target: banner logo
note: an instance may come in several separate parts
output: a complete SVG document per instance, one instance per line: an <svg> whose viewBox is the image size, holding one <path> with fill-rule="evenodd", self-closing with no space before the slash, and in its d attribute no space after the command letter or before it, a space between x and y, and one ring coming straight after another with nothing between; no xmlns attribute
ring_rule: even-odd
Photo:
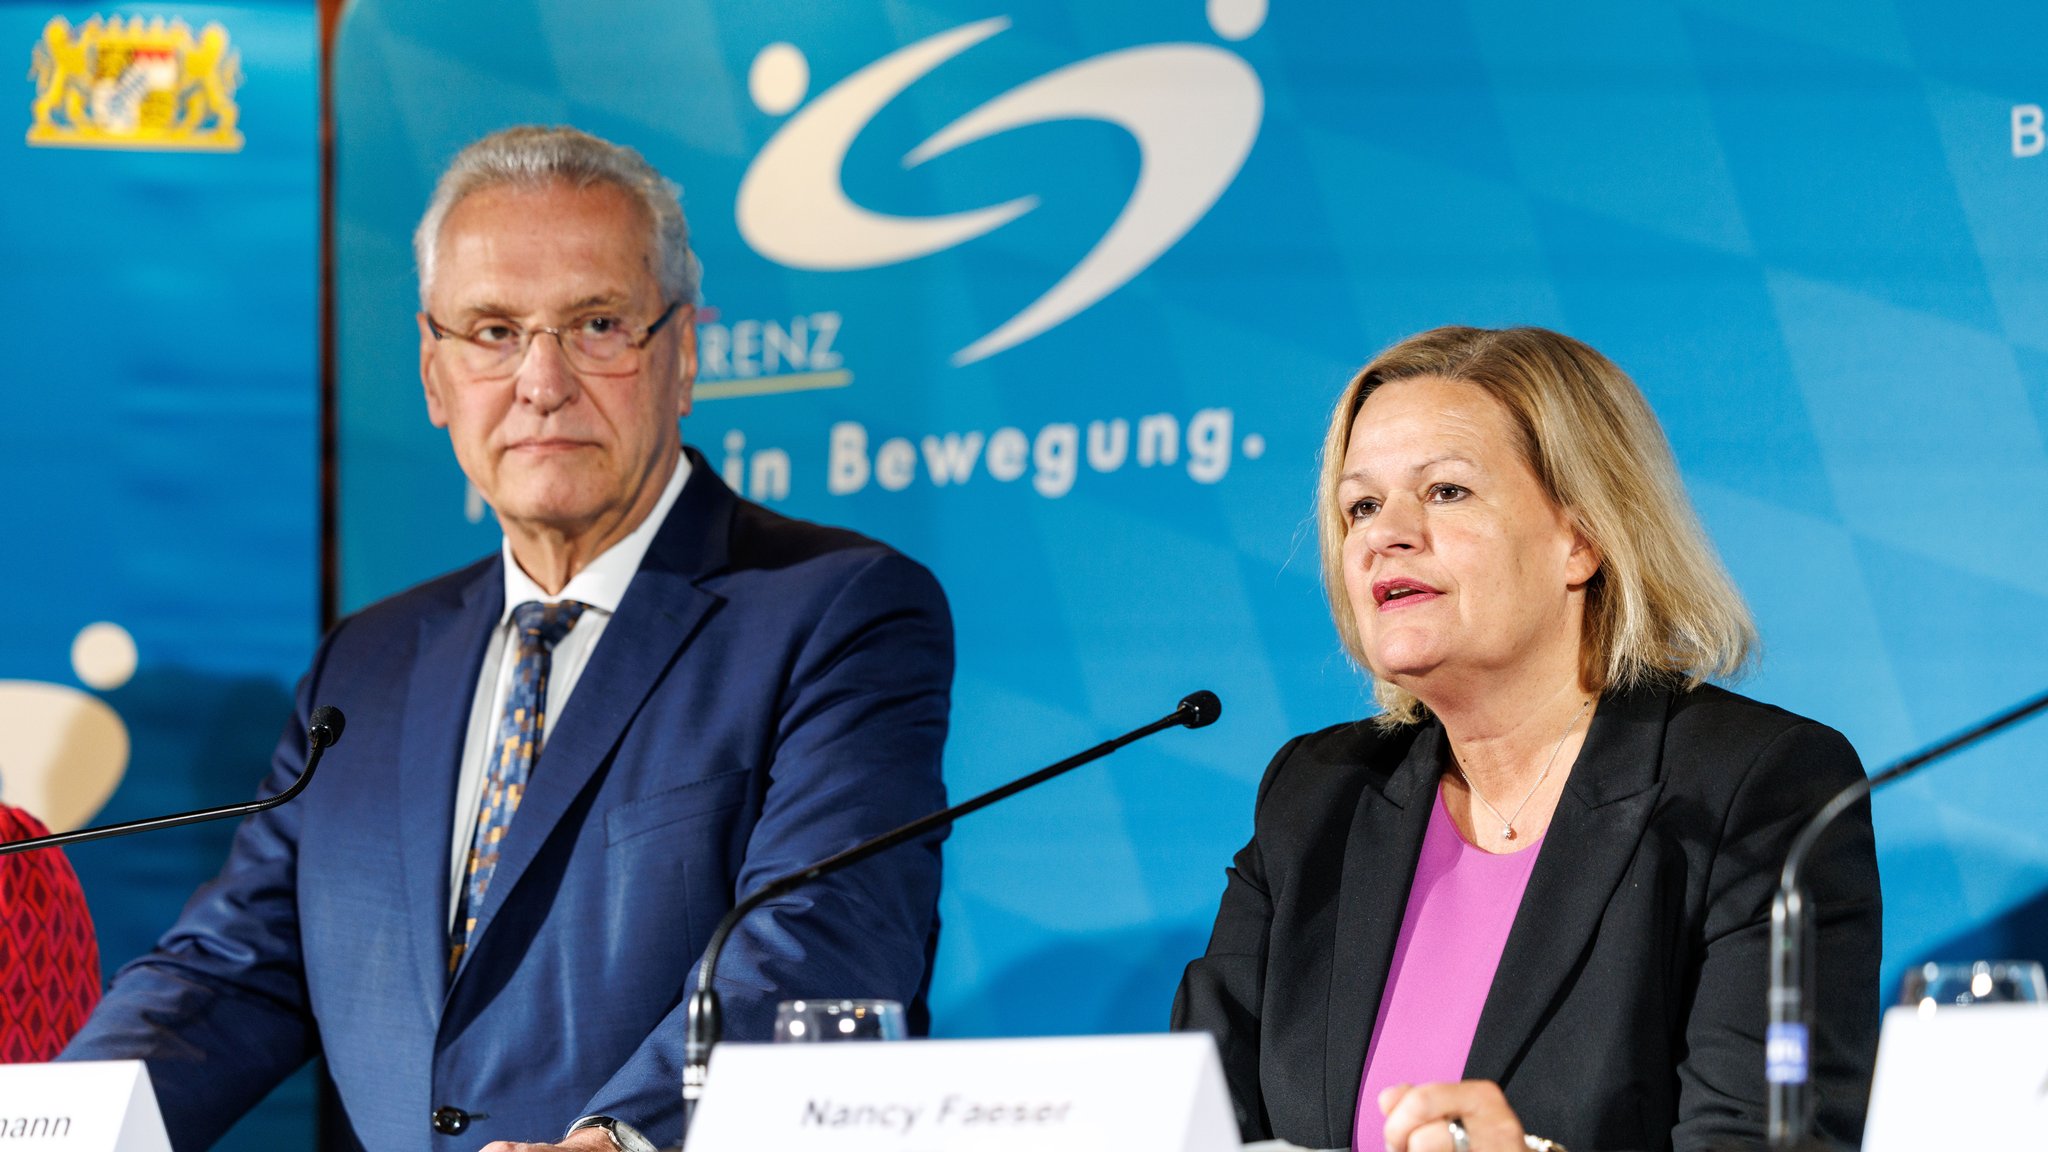
<svg viewBox="0 0 2048 1152"><path fill-rule="evenodd" d="M1083 259L1032 304L950 357L956 367L971 364L1032 339L1084 311L1143 272L1203 217L1239 173L1262 124L1263 90L1257 75L1240 56L1215 46L1179 43L1140 46L1097 55L1023 83L959 117L903 157L905 169L1014 128L1065 120L1096 120L1118 125L1134 137L1140 149L1140 174L1118 217ZM840 173L855 138L899 94L947 61L1010 27L1007 16L970 23L901 48L838 82L796 113L760 150L740 183L736 215L741 236L759 255L790 268L832 271L867 269L905 262L968 243L1036 209L1037 195L941 216L900 216L867 210L847 196ZM750 69L750 91L762 111L780 115L798 107L808 84L808 65L799 48L780 42L763 49ZM1256 31L1265 16L1264 0L1210 0L1211 26L1225 39L1240 40Z"/></svg>
<svg viewBox="0 0 2048 1152"><path fill-rule="evenodd" d="M127 770L130 748L129 732L119 713L96 693L112 692L128 684L136 672L139 657L133 637L119 624L98 621L76 634L71 651L72 670L90 692L53 682L0 679L0 792L9 804L33 813L54 833L84 827L109 799Z"/></svg>
<svg viewBox="0 0 2048 1152"><path fill-rule="evenodd" d="M231 50L224 27L209 23L196 38L183 20L93 17L75 29L62 17L51 19L33 53L31 74L37 85L27 137L31 145L122 149L239 151L245 141L236 124L239 112L232 96L241 79L238 53Z"/></svg>

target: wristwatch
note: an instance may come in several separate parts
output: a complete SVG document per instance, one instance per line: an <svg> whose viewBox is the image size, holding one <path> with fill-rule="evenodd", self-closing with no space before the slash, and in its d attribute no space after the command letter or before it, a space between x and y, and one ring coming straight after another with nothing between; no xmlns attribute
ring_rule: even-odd
<svg viewBox="0 0 2048 1152"><path fill-rule="evenodd" d="M659 1152L656 1146L635 1128L616 1118L595 1113L578 1119L568 1128L568 1135L587 1128L600 1128L608 1135L616 1152Z"/></svg>

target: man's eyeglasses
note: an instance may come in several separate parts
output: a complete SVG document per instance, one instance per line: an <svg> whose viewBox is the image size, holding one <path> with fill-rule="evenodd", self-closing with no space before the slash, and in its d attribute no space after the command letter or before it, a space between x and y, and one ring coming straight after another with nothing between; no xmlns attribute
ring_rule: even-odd
<svg viewBox="0 0 2048 1152"><path fill-rule="evenodd" d="M681 304L672 302L637 338L620 317L596 313L560 327L538 326L528 329L503 320L486 320L467 333L455 331L426 316L428 327L434 338L450 349L460 370L473 378L488 379L511 376L519 369L533 340L540 334L555 336L571 369L598 374L625 374L639 369L641 351L677 313Z"/></svg>

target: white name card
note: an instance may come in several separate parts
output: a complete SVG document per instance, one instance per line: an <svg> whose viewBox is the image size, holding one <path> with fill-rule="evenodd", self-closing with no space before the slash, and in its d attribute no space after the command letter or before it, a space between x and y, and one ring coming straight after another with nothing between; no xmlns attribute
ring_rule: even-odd
<svg viewBox="0 0 2048 1152"><path fill-rule="evenodd" d="M170 1152L170 1145L145 1064L139 1061L0 1065L0 1147L71 1152Z"/></svg>
<svg viewBox="0 0 2048 1152"><path fill-rule="evenodd" d="M1891 1008L1884 1017L1863 1152L1925 1152L1929 1149L2048 1149L2048 1008L2033 1004L1988 1004L1939 1008L1924 1015L1912 1007Z"/></svg>
<svg viewBox="0 0 2048 1152"><path fill-rule="evenodd" d="M764 1045L723 1044L714 1051L707 1087L687 1141L688 1152L1037 1152L1238 1152L1238 1133L1212 1040L1205 1032L1188 1034L1030 1039Z"/></svg>

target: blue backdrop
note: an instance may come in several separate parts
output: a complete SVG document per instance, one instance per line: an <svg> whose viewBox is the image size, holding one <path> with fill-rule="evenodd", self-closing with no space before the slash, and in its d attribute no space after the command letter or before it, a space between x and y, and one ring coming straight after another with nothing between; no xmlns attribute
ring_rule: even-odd
<svg viewBox="0 0 2048 1152"><path fill-rule="evenodd" d="M250 798L290 710L290 689L318 637L317 28L310 3L87 5L0 0L0 62L15 85L0 121L0 314L7 326L0 446L0 531L8 621L0 631L0 761L8 800L38 808L41 795L107 785L65 825L118 821ZM234 827L225 821L70 849L97 925L105 975L147 949L223 859ZM167 131L146 97L138 121L100 93L80 101L76 120L56 111L52 141L30 142L41 85L28 72L52 18L62 19L72 42L93 19L136 21L140 32L97 40L103 72L77 80L148 79L135 62L150 50L170 53L148 89L188 109L186 85L210 74L197 55L205 27L218 24L234 61L214 75L239 115L228 130L216 116L182 139ZM233 1150L303 1146L312 1138L313 1078L300 1076L220 1145ZM78 146L81 127L106 127L111 138Z"/></svg>
<svg viewBox="0 0 2048 1152"><path fill-rule="evenodd" d="M355 607L496 547L497 536L419 400L408 237L439 168L468 140L514 121L568 122L638 148L682 183L707 275L702 402L684 433L749 494L789 513L851 525L896 544L936 569L957 609L961 657L947 779L961 796L1161 713L1189 688L1214 687L1228 706L1216 729L1170 735L963 825L949 849L935 1022L944 1035L1159 1029L1182 964L1199 951L1265 760L1288 735L1365 712L1363 681L1341 658L1320 597L1308 510L1325 409L1354 367L1398 336L1444 323L1549 325L1590 341L1634 374L1666 424L1696 503L1762 623L1768 653L1749 692L1842 728L1874 765L2048 684L2048 156L2041 155L2048 8L2015 0L1373 4L1251 0L638 3L359 0L338 46L343 600ZM2048 790L2038 780L2048 726L2036 724L1879 799L1888 979L1929 954L2048 954Z"/></svg>

